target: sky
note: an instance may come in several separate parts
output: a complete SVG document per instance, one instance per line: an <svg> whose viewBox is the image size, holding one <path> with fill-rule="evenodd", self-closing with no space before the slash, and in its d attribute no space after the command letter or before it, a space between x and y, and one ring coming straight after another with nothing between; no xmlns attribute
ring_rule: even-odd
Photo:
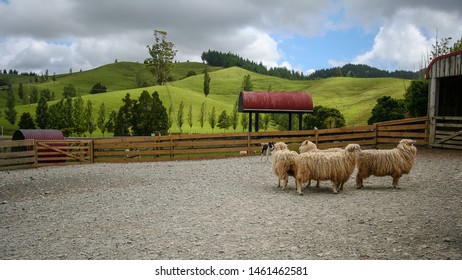
<svg viewBox="0 0 462 280"><path fill-rule="evenodd" d="M284 1L274 0L100 0L0 0L0 69L14 69L20 72L53 73L57 74L87 70L116 61L142 62L149 56L147 46L154 44L154 30L167 31L167 40L174 44L177 51L176 61L200 61L202 52L209 50L233 53L269 67L285 67L308 74L315 70L340 66L347 63L364 64L391 71L396 70L416 71L424 64L436 38L452 37L450 45L462 37L462 0L288 0Z"/></svg>

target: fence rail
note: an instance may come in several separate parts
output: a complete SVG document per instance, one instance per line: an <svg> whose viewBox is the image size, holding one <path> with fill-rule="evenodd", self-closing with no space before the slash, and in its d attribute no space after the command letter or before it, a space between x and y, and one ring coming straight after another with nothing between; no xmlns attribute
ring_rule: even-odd
<svg viewBox="0 0 462 280"><path fill-rule="evenodd" d="M59 141L37 141L29 140L23 143L30 150L24 151L20 154L12 151L12 145L21 145L16 141L0 141L0 169L9 169L32 166L91 163L96 162L136 162L159 161L212 159L252 155L260 151L262 143L282 141L287 143L290 149L297 150L301 142L309 140L317 144L318 148L343 147L350 143L355 143L368 147L395 145L400 139L409 138L417 140L418 145L428 145L428 121L426 117L380 123L364 126L317 130L263 132L200 134L186 134L159 136L96 138L92 140L84 140L78 139Z"/></svg>

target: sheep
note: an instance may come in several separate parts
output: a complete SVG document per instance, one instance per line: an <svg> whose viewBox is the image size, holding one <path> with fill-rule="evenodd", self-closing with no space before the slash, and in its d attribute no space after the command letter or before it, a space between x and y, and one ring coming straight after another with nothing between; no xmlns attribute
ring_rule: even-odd
<svg viewBox="0 0 462 280"><path fill-rule="evenodd" d="M307 182L312 179L317 180L330 180L333 184L333 193L337 194L339 189L343 189L343 184L348 180L355 169L357 154L362 152L359 144L348 144L342 152L332 153L325 153L321 152L311 153L303 153L298 156L295 161L296 167L296 185L298 194L303 195L302 190L302 183Z"/></svg>
<svg viewBox="0 0 462 280"><path fill-rule="evenodd" d="M413 166L415 159L417 149L414 145L416 141L408 139L402 139L399 143L396 148L389 150L365 150L358 158L358 170L356 178L356 188L359 189L363 187L363 180L371 175L378 176L391 176L393 180L392 184L393 188L400 188L398 187L400 177L404 174L408 174Z"/></svg>
<svg viewBox="0 0 462 280"><path fill-rule="evenodd" d="M308 140L304 140L306 141L303 141L299 148L299 150L300 154L308 152L340 152L344 150L341 148L331 148L323 150L318 149L315 143L312 142ZM316 186L317 187L321 186L320 185L320 181L318 179ZM311 184L311 180L307 183L306 187L309 187Z"/></svg>
<svg viewBox="0 0 462 280"><path fill-rule="evenodd" d="M298 152L288 150L287 144L283 142L278 142L274 144L274 148L272 152L272 169L274 173L278 178L278 187L281 187L281 180L285 181L282 187L282 191L286 189L288 184L288 177L290 176L295 177L295 160L298 156Z"/></svg>

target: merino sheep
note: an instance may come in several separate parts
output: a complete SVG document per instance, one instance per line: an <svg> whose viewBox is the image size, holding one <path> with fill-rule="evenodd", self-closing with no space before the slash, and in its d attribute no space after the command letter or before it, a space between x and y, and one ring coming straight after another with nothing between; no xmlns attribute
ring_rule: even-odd
<svg viewBox="0 0 462 280"><path fill-rule="evenodd" d="M342 189L343 185L350 177L356 165L357 154L361 152L361 147L357 144L348 144L342 152L332 153L325 153L321 152L311 153L301 153L296 159L296 179L297 193L302 195L302 184L312 180L330 180L333 184L333 192L337 194L339 189Z"/></svg>
<svg viewBox="0 0 462 280"><path fill-rule="evenodd" d="M398 188L399 180L402 175L409 173L414 163L417 149L414 145L416 141L408 139L402 139L399 143L396 148L389 150L365 150L358 158L358 172L356 178L356 187L359 189L363 187L363 180L371 175L378 176L390 176L394 179L392 184L394 188Z"/></svg>
<svg viewBox="0 0 462 280"><path fill-rule="evenodd" d="M299 148L299 150L300 154L308 152L341 152L344 150L341 148L331 148L323 150L318 149L315 143L312 142L308 140L304 140L306 141L303 141ZM317 187L321 186L320 185L320 181L318 179L316 186ZM311 184L311 180L307 183L306 187L309 187ZM341 188L343 187L342 185Z"/></svg>
<svg viewBox="0 0 462 280"><path fill-rule="evenodd" d="M284 142L278 142L274 144L274 148L272 152L272 169L274 173L278 178L278 187L281 187L281 180L285 181L282 187L283 190L287 188L288 182L288 177L290 176L295 177L295 171L296 173L295 164L295 160L298 156L298 153L294 151L290 151L287 146Z"/></svg>

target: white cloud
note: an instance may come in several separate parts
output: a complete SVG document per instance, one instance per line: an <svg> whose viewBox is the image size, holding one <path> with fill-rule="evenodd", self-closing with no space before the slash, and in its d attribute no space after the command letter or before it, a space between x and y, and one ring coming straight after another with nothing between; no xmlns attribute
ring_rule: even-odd
<svg viewBox="0 0 462 280"><path fill-rule="evenodd" d="M439 11L426 8L403 8L396 11L393 17L386 20L375 37L374 44L370 50L354 58L353 63L360 63L378 67L389 70L401 69L415 71L426 65L423 60L430 51L434 42L434 32L438 31L440 38L462 33L462 28L458 25L451 24L458 21L458 14L454 12Z"/></svg>

